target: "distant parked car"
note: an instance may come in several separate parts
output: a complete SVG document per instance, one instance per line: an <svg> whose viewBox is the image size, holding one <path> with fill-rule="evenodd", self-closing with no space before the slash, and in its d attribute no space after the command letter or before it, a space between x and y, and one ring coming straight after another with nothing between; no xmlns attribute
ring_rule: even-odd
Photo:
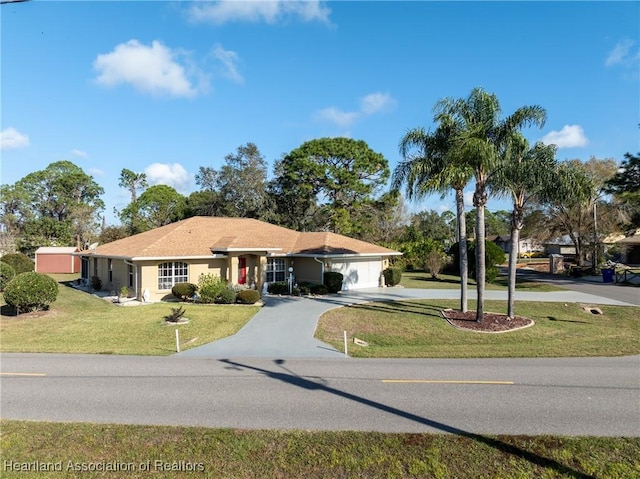
<svg viewBox="0 0 640 479"><path fill-rule="evenodd" d="M545 257L545 256L543 251L526 251L528 252L524 252L520 253L520 257L523 258L541 258Z"/></svg>

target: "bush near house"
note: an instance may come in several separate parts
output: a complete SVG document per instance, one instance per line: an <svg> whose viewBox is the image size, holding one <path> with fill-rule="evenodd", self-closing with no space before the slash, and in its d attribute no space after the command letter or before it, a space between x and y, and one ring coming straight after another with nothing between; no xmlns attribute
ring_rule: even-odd
<svg viewBox="0 0 640 479"><path fill-rule="evenodd" d="M0 291L4 291L5 285L15 277L16 273L15 269L10 265L4 262L0 262Z"/></svg>
<svg viewBox="0 0 640 479"><path fill-rule="evenodd" d="M401 283L402 276L402 272L401 268L397 267L390 267L383 270L383 274L385 279L385 284L388 286L395 286Z"/></svg>
<svg viewBox="0 0 640 479"><path fill-rule="evenodd" d="M198 289L198 286L194 284L186 282L181 283L176 283L173 287L171 291L173 296L182 301L193 298Z"/></svg>
<svg viewBox="0 0 640 479"><path fill-rule="evenodd" d="M255 290L248 289L246 290L242 290L237 293L237 302L241 304L254 304L260 300L260 293Z"/></svg>
<svg viewBox="0 0 640 479"><path fill-rule="evenodd" d="M284 295L289 294L289 286L287 282L281 281L279 282L272 282L268 284L267 290L269 294Z"/></svg>
<svg viewBox="0 0 640 479"><path fill-rule="evenodd" d="M2 262L6 263L14 268L16 274L27 272L32 272L35 268L35 262L26 255L22 253L13 253L2 256Z"/></svg>
<svg viewBox="0 0 640 479"><path fill-rule="evenodd" d="M20 314L20 312L27 312L48 309L49 305L56 300L58 293L58 283L52 278L46 275L33 272L26 272L17 275L14 279L7 284L3 293L5 302L16 310L16 314Z"/></svg>
<svg viewBox="0 0 640 479"><path fill-rule="evenodd" d="M232 304L236 302L236 291L231 287L225 287L219 294L215 299L215 304Z"/></svg>
<svg viewBox="0 0 640 479"><path fill-rule="evenodd" d="M329 271L324 273L323 282L327 288L328 292L332 294L337 293L342 290L343 274L338 272Z"/></svg>
<svg viewBox="0 0 640 479"><path fill-rule="evenodd" d="M219 276L214 275L209 273L200 275L198 282L198 298L199 302L207 304L215 303L217 299L227 289L227 281Z"/></svg>

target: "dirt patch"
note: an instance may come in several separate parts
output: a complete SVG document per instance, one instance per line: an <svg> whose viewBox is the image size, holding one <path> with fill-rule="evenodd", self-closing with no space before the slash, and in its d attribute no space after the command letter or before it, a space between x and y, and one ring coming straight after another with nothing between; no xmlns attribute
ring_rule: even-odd
<svg viewBox="0 0 640 479"><path fill-rule="evenodd" d="M14 309L6 305L2 307L1 315L3 319L12 320L22 320L38 318L51 318L56 316L58 312L51 310L45 310L21 313L20 315L16 315Z"/></svg>
<svg viewBox="0 0 640 479"><path fill-rule="evenodd" d="M528 318L517 316L510 318L505 314L489 312L484 313L482 322L476 322L476 311L467 311L466 313L456 310L448 309L442 311L443 317L454 327L475 332L488 333L499 333L512 331L528 327L533 325L534 321Z"/></svg>

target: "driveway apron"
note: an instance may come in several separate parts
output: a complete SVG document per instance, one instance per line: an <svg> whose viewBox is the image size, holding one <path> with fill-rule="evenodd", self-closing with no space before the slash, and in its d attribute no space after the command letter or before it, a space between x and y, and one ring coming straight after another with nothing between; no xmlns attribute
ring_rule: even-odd
<svg viewBox="0 0 640 479"><path fill-rule="evenodd" d="M263 308L235 335L178 353L174 356L184 357L239 358L243 357L282 358L344 358L344 353L313 337L320 316L328 310L346 305L376 301L391 301L407 299L459 299L459 290L440 290L397 288L372 288L315 298L266 296ZM574 291L560 291L556 292L516 292L516 300L521 301L548 302L566 302L591 304L628 305L628 303ZM507 295L506 291L485 291L486 299L506 300Z"/></svg>

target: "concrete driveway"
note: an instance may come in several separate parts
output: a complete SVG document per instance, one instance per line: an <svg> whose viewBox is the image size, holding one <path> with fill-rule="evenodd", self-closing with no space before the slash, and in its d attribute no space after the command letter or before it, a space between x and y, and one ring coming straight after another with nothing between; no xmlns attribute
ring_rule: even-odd
<svg viewBox="0 0 640 479"><path fill-rule="evenodd" d="M315 298L266 296L264 307L236 334L218 341L184 351L175 355L181 357L240 358L249 357L272 358L344 358L344 353L318 340L313 337L320 315L331 309L352 304L376 301L389 301L407 299L459 299L459 289L449 289L372 288ZM542 292L516 292L516 301L557 302L618 305L631 305L625 302L576 291ZM506 291L486 291L486 300L506 300L507 295ZM471 289L469 298L473 298L474 294Z"/></svg>

